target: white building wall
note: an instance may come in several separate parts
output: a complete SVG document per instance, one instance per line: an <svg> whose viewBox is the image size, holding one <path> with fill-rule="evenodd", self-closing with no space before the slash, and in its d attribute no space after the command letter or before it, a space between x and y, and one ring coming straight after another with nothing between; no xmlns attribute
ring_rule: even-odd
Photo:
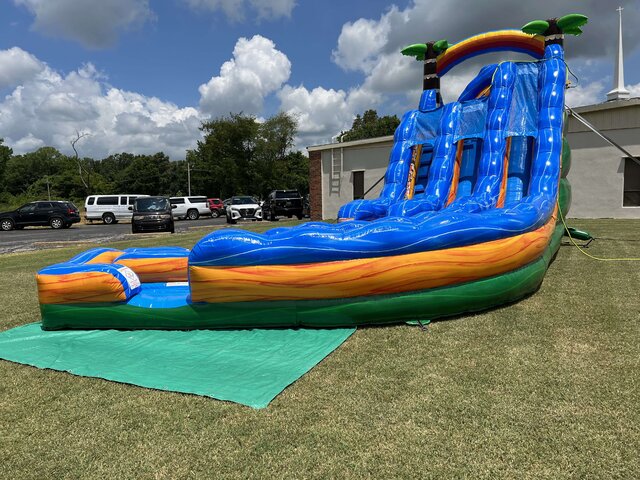
<svg viewBox="0 0 640 480"><path fill-rule="evenodd" d="M568 178L572 186L572 202L568 216L576 218L640 218L640 207L623 207L624 165L623 153L611 146L591 132L576 132L567 134L567 139L571 147L572 155L571 169ZM609 136L635 156L640 156L640 128L605 132Z"/></svg>
<svg viewBox="0 0 640 480"><path fill-rule="evenodd" d="M364 171L364 184L365 192L385 174L388 165L392 141L388 140L381 143L339 147L335 150L342 148L343 155L339 186L332 183L331 176L332 148L322 150L322 177L323 219L335 219L340 207L353 199L353 171ZM381 182L368 193L365 198L372 199L377 198L384 182Z"/></svg>
<svg viewBox="0 0 640 480"><path fill-rule="evenodd" d="M567 137L572 153L571 169L568 177L572 187L572 204L569 215L578 218L640 218L640 207L623 207L624 169L624 154L601 138L573 117L569 117ZM627 100L608 102L574 109L597 129L635 156L640 156L640 99L635 98Z"/></svg>

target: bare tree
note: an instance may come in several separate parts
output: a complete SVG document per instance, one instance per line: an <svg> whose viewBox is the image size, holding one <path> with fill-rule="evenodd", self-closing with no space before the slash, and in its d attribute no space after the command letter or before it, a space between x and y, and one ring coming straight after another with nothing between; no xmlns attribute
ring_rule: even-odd
<svg viewBox="0 0 640 480"><path fill-rule="evenodd" d="M83 138L90 135L89 133L85 132L81 133L76 129L76 138L72 139L70 143L75 154L75 157L74 157L79 169L79 175L80 179L89 195L89 173L82 165L82 163L79 158L78 152L76 148L76 144ZM84 179L86 175L86 180Z"/></svg>

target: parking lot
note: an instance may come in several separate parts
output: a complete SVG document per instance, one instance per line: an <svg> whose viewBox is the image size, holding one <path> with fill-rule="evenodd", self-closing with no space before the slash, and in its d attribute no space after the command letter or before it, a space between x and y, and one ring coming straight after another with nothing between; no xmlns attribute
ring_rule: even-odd
<svg viewBox="0 0 640 480"><path fill-rule="evenodd" d="M5 253L53 248L76 243L94 243L98 245L104 242L124 239L132 235L130 222L120 222L112 225L105 225L100 223L88 224L75 224L68 229L61 229L55 230L48 227L28 227L22 230L0 231L0 254ZM194 228L201 228L227 225L225 217L215 218L202 218L198 220L192 220L176 221L175 226L176 234L189 231ZM144 234L148 235L158 235L156 234ZM136 237L142 236L139 233Z"/></svg>

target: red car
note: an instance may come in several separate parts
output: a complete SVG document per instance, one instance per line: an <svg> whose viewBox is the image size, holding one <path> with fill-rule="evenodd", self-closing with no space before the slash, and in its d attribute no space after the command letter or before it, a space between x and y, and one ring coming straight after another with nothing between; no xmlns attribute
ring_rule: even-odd
<svg viewBox="0 0 640 480"><path fill-rule="evenodd" d="M225 214L225 207L222 201L218 198L207 198L208 206L212 213L212 217L215 218Z"/></svg>

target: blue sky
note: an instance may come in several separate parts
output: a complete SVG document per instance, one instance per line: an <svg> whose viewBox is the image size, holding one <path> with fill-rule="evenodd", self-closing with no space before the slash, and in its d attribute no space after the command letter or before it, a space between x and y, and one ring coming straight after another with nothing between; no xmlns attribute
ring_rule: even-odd
<svg viewBox="0 0 640 480"><path fill-rule="evenodd" d="M162 0L0 0L2 9L0 37L0 135L18 154L48 144L67 152L75 130L91 134L83 140L84 154L99 158L120 151L147 153L163 150L177 160L198 141L200 121L237 110L265 118L283 109L299 118L298 147L325 142L350 125L354 115L370 108L400 115L418 101L421 67L397 52L405 44L446 37L452 43L476 33L501 28L517 28L531 19L551 17L578 11L592 18L582 37L566 41L567 59L581 83L569 92L567 103L573 106L600 102L611 87L612 66L617 36L617 5L607 1L572 2L561 0L539 0L534 6L506 0L471 2L467 0L409 0L392 2L379 0ZM640 33L634 27L640 19L638 1L619 1L624 6L626 83L634 96L640 96ZM497 58L480 58L454 70L442 80L445 100L452 100L484 62Z"/></svg>

